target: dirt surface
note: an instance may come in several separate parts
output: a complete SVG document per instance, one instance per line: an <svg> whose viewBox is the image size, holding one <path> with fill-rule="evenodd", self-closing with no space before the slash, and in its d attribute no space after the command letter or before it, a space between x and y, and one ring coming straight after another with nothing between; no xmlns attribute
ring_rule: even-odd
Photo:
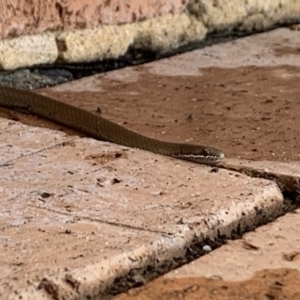
<svg viewBox="0 0 300 300"><path fill-rule="evenodd" d="M228 69L214 68L201 69L202 76L158 76L144 70L143 74L135 81L128 83L110 80L100 76L102 92L68 92L58 93L48 89L42 91L44 93L95 112L100 107L103 116L108 118L143 134L164 140L196 143L214 146L222 150L227 156L247 159L287 161L299 160L299 148L300 124L299 113L300 109L299 92L299 84L300 68L291 66L267 67L250 66L246 67ZM31 125L45 126L57 129L64 129L64 127L41 119L34 116L26 116L13 112L1 109L0 116L9 117ZM69 129L64 131L72 133Z"/></svg>
<svg viewBox="0 0 300 300"><path fill-rule="evenodd" d="M160 278L143 287L131 290L126 294L122 294L114 298L114 300L129 300L133 299L146 300L154 300L158 299L163 300L196 300L200 299L211 300L239 300L244 299L267 300L284 300L282 299L296 300L300 299L300 293L299 289L300 279L300 275L297 270L287 269L278 269L276 270L264 270L257 273L250 279L246 281L236 282L228 282L221 279L187 278L169 280Z"/></svg>

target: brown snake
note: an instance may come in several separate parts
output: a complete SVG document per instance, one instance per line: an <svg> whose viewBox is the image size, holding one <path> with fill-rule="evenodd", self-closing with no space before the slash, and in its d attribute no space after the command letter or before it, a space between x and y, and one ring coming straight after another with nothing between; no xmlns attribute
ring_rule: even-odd
<svg viewBox="0 0 300 300"><path fill-rule="evenodd" d="M163 141L141 135L122 126L106 119L95 113L93 113L43 95L7 87L0 86L0 106L8 108L18 109L24 111L35 114L68 126L83 132L97 139L103 140L131 147L146 150L155 153L204 164L216 164L224 157L223 153L212 147L182 143L175 143Z"/></svg>

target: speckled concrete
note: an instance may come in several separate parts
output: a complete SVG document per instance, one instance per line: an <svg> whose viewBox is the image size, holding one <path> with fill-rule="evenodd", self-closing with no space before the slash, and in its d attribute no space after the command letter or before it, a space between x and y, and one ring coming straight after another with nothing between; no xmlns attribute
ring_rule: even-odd
<svg viewBox="0 0 300 300"><path fill-rule="evenodd" d="M126 275L133 280L137 274L131 270L139 270L138 275L150 266L156 270L159 266L163 272L177 265L176 261L186 258L186 249L195 243L203 243L206 237L213 239L221 235L230 237L234 233L255 227L257 223L271 219L282 213L282 195L276 184L271 181L253 178L233 172L220 169L217 173L211 172L211 168L120 146L85 138L68 137L59 132L26 126L15 122L1 119L0 141L1 229L0 260L4 263L0 283L1 297L7 299L8 295L22 294L24 299L47 299L48 294L58 293L60 298L73 299L77 295L84 297L105 293L105 288L114 286L112 279ZM78 284L72 284L65 278L70 278ZM144 280L153 275L147 274Z"/></svg>

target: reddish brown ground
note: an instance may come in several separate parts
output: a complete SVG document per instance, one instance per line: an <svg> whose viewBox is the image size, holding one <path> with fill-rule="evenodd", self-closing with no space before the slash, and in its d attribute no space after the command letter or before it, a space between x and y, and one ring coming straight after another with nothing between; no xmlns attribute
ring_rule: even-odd
<svg viewBox="0 0 300 300"><path fill-rule="evenodd" d="M254 277L247 281L235 282L229 282L218 279L188 278L178 279L158 279L141 288L134 289L125 294L117 296L114 300L131 300L135 299L144 300L203 300L244 300L248 299L263 300L300 300L300 275L298 271L282 269L280 270L267 270L256 273Z"/></svg>
<svg viewBox="0 0 300 300"><path fill-rule="evenodd" d="M136 67L142 69L138 82L127 83L101 78L101 87L105 89L105 93L95 92L66 92L58 94L49 90L42 90L45 93L92 111L97 111L97 106L101 108L103 116L149 136L171 141L185 141L214 146L220 149L229 157L237 157L256 160L272 160L285 161L298 160L300 156L300 103L299 92L300 68L289 66L283 66L270 68L249 66L241 68L229 69L209 68L200 70L204 76L183 76L169 77L150 74L145 67ZM43 121L36 117L19 115L14 112L7 113L1 108L0 116L12 115L16 119L29 124L61 129L62 126Z"/></svg>
<svg viewBox="0 0 300 300"><path fill-rule="evenodd" d="M125 83L102 78L101 86L106 92L66 92L57 94L49 90L42 91L60 99L93 111L100 107L104 116L149 136L172 141L186 141L214 146L221 149L228 157L239 157L247 159L289 161L299 159L300 131L300 68L288 66L270 68L256 67L245 67L234 69L209 68L201 70L203 76L166 77L150 74L146 67L141 66L141 75L137 82ZM298 272L289 270L269 270L258 274L249 281L237 283L197 278L166 280L158 280L134 292L124 299L221 299L264 299L268 300L283 299L300 299L300 281ZM54 125L38 118L9 112L8 114L26 123L60 129L61 125ZM8 115L2 109L0 116Z"/></svg>

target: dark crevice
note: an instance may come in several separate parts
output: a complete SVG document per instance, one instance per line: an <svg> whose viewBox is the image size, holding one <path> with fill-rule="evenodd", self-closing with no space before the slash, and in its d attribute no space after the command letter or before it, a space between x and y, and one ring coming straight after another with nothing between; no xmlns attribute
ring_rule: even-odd
<svg viewBox="0 0 300 300"><path fill-rule="evenodd" d="M139 270L132 270L126 275L116 278L111 286L106 289L104 293L108 299L113 296L120 293L125 292L132 288L140 286L170 271L180 267L208 253L204 250L204 246L209 246L212 251L227 243L228 240L233 240L242 238L242 235L253 230L258 227L264 225L285 214L288 212L292 212L300 207L300 203L299 192L295 186L293 185L286 184L276 176L272 174L257 172L245 172L241 172L249 176L257 178L262 178L275 181L280 188L284 198L284 200L281 213L272 219L265 215L263 210L258 210L256 215L260 215L260 219L258 223L253 225L244 225L242 229L241 223L238 223L235 229L232 229L230 236L222 233L218 230L216 238L209 236L203 239L195 238L190 245L187 246L184 257L174 257L173 260L169 260L159 265L155 263Z"/></svg>
<svg viewBox="0 0 300 300"><path fill-rule="evenodd" d="M155 261L154 260L146 266L142 268L130 270L126 275L118 277L115 279L112 285L104 291L103 295L106 295L107 299L120 293L125 292L132 288L141 286L154 279L170 271L178 268L208 253L204 248L209 246L212 251L227 243L228 240L241 239L243 234L252 231L256 228L272 221L271 219L262 213L260 220L255 224L249 225L238 223L235 229L232 229L230 233L228 234L223 233L218 230L217 231L216 237L211 236L207 236L203 238L195 237L191 244L186 246L185 253L183 256L175 257L171 260L167 260L163 262ZM281 216L285 213L283 213L278 216ZM224 228L223 231L227 231Z"/></svg>

